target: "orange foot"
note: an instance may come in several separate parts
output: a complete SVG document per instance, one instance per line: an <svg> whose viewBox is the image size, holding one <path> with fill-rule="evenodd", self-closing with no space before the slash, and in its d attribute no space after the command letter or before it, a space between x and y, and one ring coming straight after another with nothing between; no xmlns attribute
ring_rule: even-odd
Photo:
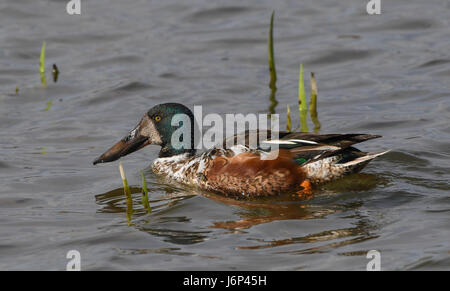
<svg viewBox="0 0 450 291"><path fill-rule="evenodd" d="M296 192L299 197L301 197L308 198L312 196L312 187L311 182L307 179L305 179L300 185L303 189Z"/></svg>

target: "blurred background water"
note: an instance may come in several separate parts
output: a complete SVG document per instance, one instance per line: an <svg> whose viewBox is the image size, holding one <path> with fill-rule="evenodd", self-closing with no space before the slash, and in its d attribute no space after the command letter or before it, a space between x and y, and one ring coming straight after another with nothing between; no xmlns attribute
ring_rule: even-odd
<svg viewBox="0 0 450 291"><path fill-rule="evenodd" d="M382 14L367 15L365 1L356 0L334 1L317 0L237 1L175 0L155 1L81 0L81 15L67 15L65 0L2 0L0 6L0 270L64 270L67 262L66 253L73 249L80 251L82 270L248 270L366 270L367 250L380 250L382 270L450 269L450 172L450 32L449 25L450 5L448 1L381 1ZM158 103L170 101L203 106L203 113L267 113L269 106L267 51L268 24L273 9L275 13L274 37L278 84L276 112L281 114L283 125L287 103L296 117L298 66L303 63L306 81L310 71L315 71L319 89L318 104L321 133L370 133L384 136L359 146L364 151L393 150L371 163L362 173L322 187L312 199L297 201L284 197L253 201L238 201L162 183L147 168L159 149L149 147L123 159L129 182L134 187L140 186L140 170L145 169L154 213L147 215L139 206L131 226L127 226L124 197L117 163L93 166L91 161L131 129L147 109ZM39 76L39 56L43 40L47 42L46 63L48 87L42 88ZM52 82L50 72L54 62L61 72L57 83ZM136 202L140 200L139 188L132 188Z"/></svg>

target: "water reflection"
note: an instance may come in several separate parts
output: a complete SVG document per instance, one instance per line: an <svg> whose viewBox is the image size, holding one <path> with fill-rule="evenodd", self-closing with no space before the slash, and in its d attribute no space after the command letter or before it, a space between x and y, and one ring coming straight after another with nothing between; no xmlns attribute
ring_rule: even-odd
<svg viewBox="0 0 450 291"><path fill-rule="evenodd" d="M298 250L294 250L279 252L277 253L304 254L309 254L326 252L329 248L335 248L350 244L356 243L379 237L375 235L370 234L370 231L376 228L365 220L359 220L356 227L328 230L303 236L277 240L256 240L262 244L251 246L243 246L238 248L243 249L258 249L269 248L293 244L307 244L328 241L339 240L328 244L313 247L305 248Z"/></svg>
<svg viewBox="0 0 450 291"><path fill-rule="evenodd" d="M356 174L316 190L313 196L307 199L288 193L280 196L255 200L238 200L211 193L201 192L191 189L184 189L169 185L152 182L149 191L150 203L154 211L148 215L141 202L141 187L131 187L134 208L131 226L154 237L160 237L163 241L179 245L185 245L196 244L211 239L220 229L246 235L247 231L255 226L276 221L321 219L335 213L355 211L363 205L361 201L343 203L336 203L336 199L343 196L338 194L354 192L356 197L362 191L367 191L373 189L384 180L372 174ZM247 246L237 246L238 249L257 249L277 247L283 245L311 243L334 240L330 244L305 248L300 250L290 251L294 253L308 253L321 252L331 248L375 238L376 236L369 234L374 227L361 217L353 216L357 221L355 227L326 230L302 236L271 240L253 239L259 244ZM235 209L232 216L239 218L231 220L218 220L214 215L209 218L211 225L196 225L191 222L197 219L196 214L184 213L177 215L177 207L181 201L192 198L200 195L218 203L219 206L227 205ZM95 196L97 204L101 206L97 211L103 213L127 213L127 205L122 187Z"/></svg>
<svg viewBox="0 0 450 291"><path fill-rule="evenodd" d="M156 254L163 254L181 256L194 256L207 259L220 259L222 258L218 256L202 255L197 253L181 251L183 250L180 248L161 248L153 249L147 248L143 249L123 248L117 248L115 249L119 254L124 255L139 255L155 253Z"/></svg>
<svg viewBox="0 0 450 291"><path fill-rule="evenodd" d="M338 210L334 207L321 207L316 205L304 204L300 199L290 195L286 195L284 199L278 198L274 198L268 199L264 202L241 201L216 195L208 195L208 197L214 200L231 205L238 206L240 210L238 213L241 219L232 221L222 221L216 222L211 226L212 228L233 229L247 229L257 225L281 220L302 219L322 218Z"/></svg>
<svg viewBox="0 0 450 291"><path fill-rule="evenodd" d="M102 213L127 213L127 208L126 199L123 188L117 188L102 194L95 195L96 203L102 207L96 211ZM150 202L152 209L156 210L175 206L179 201L193 196L195 194L184 194L179 192L176 188L163 185L158 188L150 190L149 188L149 196L152 197L151 192L163 191L166 195L160 199L151 199ZM132 211L134 216L141 216L147 214L147 212L141 202L141 196L142 188L138 187L130 186L130 190L132 195L133 205Z"/></svg>

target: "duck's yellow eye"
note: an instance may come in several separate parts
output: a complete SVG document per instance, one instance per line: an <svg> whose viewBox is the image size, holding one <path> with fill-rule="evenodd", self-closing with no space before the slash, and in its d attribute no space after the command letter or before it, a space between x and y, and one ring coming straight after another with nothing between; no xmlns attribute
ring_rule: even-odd
<svg viewBox="0 0 450 291"><path fill-rule="evenodd" d="M155 122L156 120L157 122L161 121L161 116L155 116L154 120L155 118Z"/></svg>

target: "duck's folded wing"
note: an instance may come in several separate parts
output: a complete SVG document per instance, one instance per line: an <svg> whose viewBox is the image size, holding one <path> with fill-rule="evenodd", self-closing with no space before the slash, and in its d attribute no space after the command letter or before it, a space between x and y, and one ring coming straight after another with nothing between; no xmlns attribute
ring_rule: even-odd
<svg viewBox="0 0 450 291"><path fill-rule="evenodd" d="M372 139L382 137L378 135L362 134L333 134L297 133L292 133L283 131L277 132L269 130L248 130L241 133L226 138L220 146L224 148L230 148L236 145L241 145L248 148L257 149L264 151L269 151L273 149L270 145L276 145L277 148L283 149L287 149L294 154L295 158L300 158L306 162L310 162L330 156L338 154L356 144ZM352 152L357 152L357 149L352 148Z"/></svg>
<svg viewBox="0 0 450 291"><path fill-rule="evenodd" d="M296 160L298 160L302 163L309 163L345 152L346 155L352 153L351 159L356 158L358 155L359 150L350 146L358 143L380 137L379 135L359 134L325 134L303 133L290 133L286 134L283 134L281 138L276 140L270 138L262 143L275 144L281 149L287 149L294 154Z"/></svg>
<svg viewBox="0 0 450 291"><path fill-rule="evenodd" d="M304 140L312 142L315 142L319 144L323 144L337 146L343 148L372 139L381 137L380 135L360 134L326 134L304 133L290 133L282 136L281 140Z"/></svg>

